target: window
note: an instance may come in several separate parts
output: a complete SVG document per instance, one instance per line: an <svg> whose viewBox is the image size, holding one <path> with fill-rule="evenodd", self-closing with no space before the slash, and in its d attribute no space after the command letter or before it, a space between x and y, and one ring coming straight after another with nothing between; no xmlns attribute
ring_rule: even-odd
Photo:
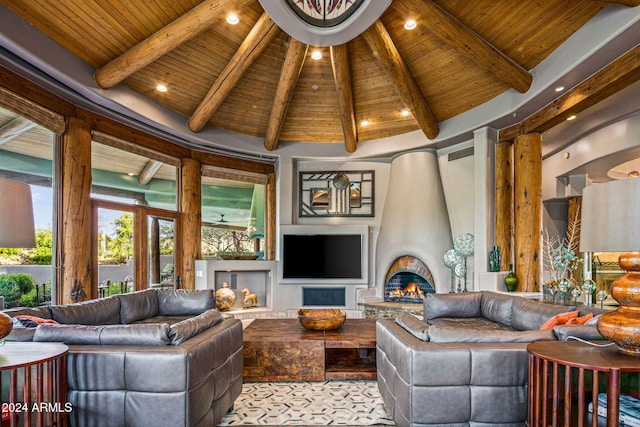
<svg viewBox="0 0 640 427"><path fill-rule="evenodd" d="M202 187L202 256L209 258L240 259L264 259L265 231L265 200L266 176L262 175L236 171L209 166L203 166Z"/></svg>
<svg viewBox="0 0 640 427"><path fill-rule="evenodd" d="M10 274L17 273L25 273L34 277L37 286L33 291L23 296L21 305L35 306L41 303L51 301L52 293L51 285L53 277L53 248L54 200L52 187L54 142L56 137L54 133L17 114L0 108L0 177L29 184L31 189L36 235L36 248L0 248L0 273Z"/></svg>

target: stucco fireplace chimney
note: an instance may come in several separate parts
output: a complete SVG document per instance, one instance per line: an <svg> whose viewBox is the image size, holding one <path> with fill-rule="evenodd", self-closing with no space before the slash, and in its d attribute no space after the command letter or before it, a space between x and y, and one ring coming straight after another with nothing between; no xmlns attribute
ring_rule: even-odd
<svg viewBox="0 0 640 427"><path fill-rule="evenodd" d="M436 292L442 293L450 291L451 271L443 264L443 254L453 246L449 218L441 182L437 157L434 150L426 150L406 153L397 156L392 160L387 194L381 218L381 224L376 247L376 295L382 295L384 288L384 282L394 261L401 257L415 257L426 265L432 276Z"/></svg>

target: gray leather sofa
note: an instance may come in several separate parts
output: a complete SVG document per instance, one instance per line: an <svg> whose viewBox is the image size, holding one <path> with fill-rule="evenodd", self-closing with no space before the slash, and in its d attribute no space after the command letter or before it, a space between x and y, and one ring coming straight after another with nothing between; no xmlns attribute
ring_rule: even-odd
<svg viewBox="0 0 640 427"><path fill-rule="evenodd" d="M74 406L69 418L71 426L155 426L215 426L232 406L242 388L242 325L238 319L224 319L216 309L212 290L192 291L172 290L148 290L75 304L4 311L13 317L21 314L56 320L59 324L40 324L35 328L20 328L18 324L7 339L62 342L69 344L68 373L68 400Z"/></svg>
<svg viewBox="0 0 640 427"><path fill-rule="evenodd" d="M532 341L565 339L569 336L578 336L585 339L602 339L595 325L557 326L551 330L540 330L541 326L554 315L577 309L573 307L549 304L510 295L483 291L457 294L428 294L424 303L424 320L402 313L394 320L389 319L377 321L377 350L376 355L378 385L387 408L398 426L525 426L527 415L527 390L528 370L526 346ZM580 316L592 312L599 314L599 308L581 307Z"/></svg>

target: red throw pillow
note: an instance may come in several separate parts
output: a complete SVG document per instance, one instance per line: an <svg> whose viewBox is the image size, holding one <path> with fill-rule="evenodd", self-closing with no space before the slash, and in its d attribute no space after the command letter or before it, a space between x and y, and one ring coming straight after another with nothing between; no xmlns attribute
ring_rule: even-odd
<svg viewBox="0 0 640 427"><path fill-rule="evenodd" d="M14 317L19 320L25 328L35 327L39 324L57 324L59 323L51 319L47 319L34 316L26 315L18 315Z"/></svg>
<svg viewBox="0 0 640 427"><path fill-rule="evenodd" d="M578 311L570 311L572 312L561 313L554 316L549 319L541 326L540 330L549 330L556 326L566 324L570 319L577 318L578 314Z"/></svg>
<svg viewBox="0 0 640 427"><path fill-rule="evenodd" d="M568 320L566 324L569 325L580 325L584 324L589 320L593 318L593 313L588 313L587 315L580 317L572 318Z"/></svg>

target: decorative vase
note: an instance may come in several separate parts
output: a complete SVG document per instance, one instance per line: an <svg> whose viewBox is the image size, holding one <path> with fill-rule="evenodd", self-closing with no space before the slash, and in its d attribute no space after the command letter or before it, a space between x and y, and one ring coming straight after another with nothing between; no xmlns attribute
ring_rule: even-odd
<svg viewBox="0 0 640 427"><path fill-rule="evenodd" d="M221 311L225 311L230 309L235 304L236 300L236 296L234 290L230 289L228 283L222 283L221 288L215 292L215 298L216 308Z"/></svg>
<svg viewBox="0 0 640 427"><path fill-rule="evenodd" d="M12 318L4 313L0 313L0 340L8 335L9 335L12 330L13 327Z"/></svg>
<svg viewBox="0 0 640 427"><path fill-rule="evenodd" d="M515 275L513 271L513 264L510 264L509 270L509 274L505 277L504 281L507 291L512 292L516 290L518 283L518 279Z"/></svg>

